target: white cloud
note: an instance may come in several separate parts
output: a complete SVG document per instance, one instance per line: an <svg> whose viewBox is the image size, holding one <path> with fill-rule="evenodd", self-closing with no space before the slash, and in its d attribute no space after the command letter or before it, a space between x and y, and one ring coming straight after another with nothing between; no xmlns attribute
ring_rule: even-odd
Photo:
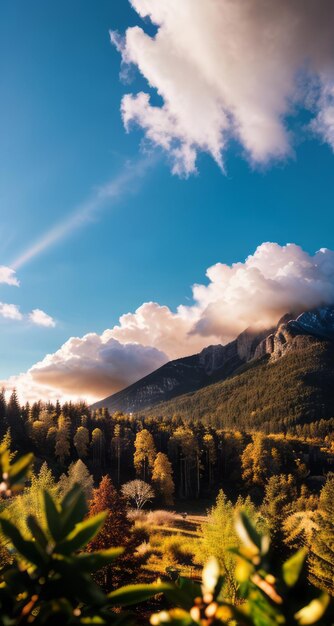
<svg viewBox="0 0 334 626"><path fill-rule="evenodd" d="M38 308L34 309L29 315L23 315L20 310L18 305L0 302L0 317L12 320L19 321L30 320L33 324L46 327L55 327L56 324L53 318L42 310ZM19 286L20 284L18 279L17 279L15 270L6 266L0 266L0 284L6 284L12 286Z"/></svg>
<svg viewBox="0 0 334 626"><path fill-rule="evenodd" d="M63 399L84 398L91 401L115 392L134 382L165 363L168 359L166 355L152 347L145 347L141 345L131 343L123 344L103 333L101 336L91 333L80 338L72 337L56 352L48 355L40 362L35 365L26 373L12 377L6 382L6 387L11 388L16 387L21 398L33 400L40 398L45 399L61 397Z"/></svg>
<svg viewBox="0 0 334 626"><path fill-rule="evenodd" d="M206 271L207 283L193 285L193 304L186 306L180 305L175 312L154 302L143 303L134 313L127 313L120 318L119 324L99 335L91 333L81 338L71 337L57 352L48 355L27 372L6 382L7 386L16 385L22 398L86 398L90 401L104 397L132 383L169 360L197 352L209 344L225 343L231 340L247 327L258 325L269 329L286 312L296 313L322 305L334 304L334 251L322 249L312 256L294 243L283 246L273 243L264 243L244 261L229 265L217 263Z"/></svg>
<svg viewBox="0 0 334 626"><path fill-rule="evenodd" d="M20 311L18 305L5 303L0 302L0 316L1 316L8 319L15 320L22 320L23 316Z"/></svg>
<svg viewBox="0 0 334 626"><path fill-rule="evenodd" d="M34 309L29 315L29 318L32 323L36 325L47 327L55 327L56 324L54 319L49 315L42 310L37 308L38 309Z"/></svg>
<svg viewBox="0 0 334 626"><path fill-rule="evenodd" d="M333 146L333 104L328 105L329 94L333 94L334 78L333 50L334 4L331 0L221 0L166 0L159 2L152 0L129 0L141 18L149 18L157 27L156 35L150 37L139 26L127 28L124 39L117 33L111 32L111 40L121 53L123 65L133 64L162 99L162 106L152 105L149 93L125 94L121 108L126 129L133 123L140 125L150 141L166 150L171 157L173 173L187 175L196 170L196 156L199 151L209 152L222 168L223 154L231 137L240 142L252 162L264 163L273 158L283 158L291 153L293 142L286 119L300 107L308 108L317 120L316 130Z"/></svg>
<svg viewBox="0 0 334 626"><path fill-rule="evenodd" d="M19 286L19 282L16 276L15 275L15 270L9 267L5 266L0 266L0 284L5 284L13 286Z"/></svg>

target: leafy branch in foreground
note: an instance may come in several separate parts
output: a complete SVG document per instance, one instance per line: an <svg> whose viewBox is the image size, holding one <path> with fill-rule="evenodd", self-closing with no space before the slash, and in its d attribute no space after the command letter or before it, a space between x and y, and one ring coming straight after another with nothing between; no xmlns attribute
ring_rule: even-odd
<svg viewBox="0 0 334 626"><path fill-rule="evenodd" d="M180 607L151 615L152 626L209 626L230 623L247 626L303 626L316 624L326 626L333 624L333 607L330 596L326 593L321 593L307 582L305 572L306 550L300 550L281 565L277 556L270 551L270 540L268 535L260 535L245 514L241 513L238 518L236 528L242 542L242 548L232 550L237 559L236 577L242 601L239 606L235 606L225 600L222 594L224 579L217 559L213 557L209 560L203 570L203 578L201 586L182 578L178 580L178 589L165 594Z"/></svg>
<svg viewBox="0 0 334 626"><path fill-rule="evenodd" d="M27 525L34 540L26 539L16 527L7 519L0 517L1 533L11 545L15 556L13 564L1 571L0 596L0 623L7 626L35 624L100 624L129 623L130 615L112 611L114 606L133 604L149 598L171 587L168 583L150 585L145 587L133 585L121 588L108 595L93 581L91 574L112 563L123 552L123 548L113 548L87 553L83 552L88 543L97 535L104 523L107 511L86 519L88 510L84 494L78 485L74 485L59 505L46 490L43 495L46 521L46 529L42 527L33 515L28 516ZM11 465L8 450L1 450L0 462L4 471L3 482L5 486L3 491L7 497L22 487L24 478L30 469L32 458L30 454Z"/></svg>
<svg viewBox="0 0 334 626"><path fill-rule="evenodd" d="M87 519L87 506L84 494L78 485L74 485L59 504L46 490L43 494L46 524L43 528L34 515L27 516L27 524L33 539L26 539L11 521L0 516L1 533L12 546L15 561L0 572L0 625L5 626L96 624L124 625L133 623L133 617L123 609L150 599L157 594L164 593L170 605L178 607L152 614L151 626L212 626L229 623L241 626L302 626L313 625L330 626L333 622L332 606L329 595L318 591L307 583L304 575L306 554L304 550L299 551L281 566L278 557L271 552L269 536L258 533L244 513L240 514L236 527L243 546L233 551L237 560L236 575L241 601L240 606L234 606L222 597L224 579L217 560L211 557L204 569L202 586L183 577L174 584L162 581L151 584L128 585L114 590L107 594L93 581L92 573L113 563L123 550L115 547L88 553L83 551L103 527L107 512L102 512ZM2 471L2 494L7 498L23 487L24 481L30 470L32 457L28 455L12 463L8 449L3 446L0 450L0 464Z"/></svg>

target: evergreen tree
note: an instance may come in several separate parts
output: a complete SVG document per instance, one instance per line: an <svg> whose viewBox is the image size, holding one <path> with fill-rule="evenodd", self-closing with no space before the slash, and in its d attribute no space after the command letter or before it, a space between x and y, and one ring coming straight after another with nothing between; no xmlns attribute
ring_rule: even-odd
<svg viewBox="0 0 334 626"><path fill-rule="evenodd" d="M152 475L152 481L155 487L158 494L162 497L165 504L169 505L173 505L173 496L175 488L173 478L173 473L172 466L166 454L159 452L156 457L154 463Z"/></svg>
<svg viewBox="0 0 334 626"><path fill-rule="evenodd" d="M237 548L240 544L235 528L235 520L233 504L227 498L222 489L218 495L216 503L209 513L208 520L202 527L202 540L198 545L198 554L197 556L201 563L205 563L208 558L212 556L216 557L220 563L225 580L225 594L234 602L237 595L237 585L234 574L236 565L234 555L230 553L230 548Z"/></svg>
<svg viewBox="0 0 334 626"><path fill-rule="evenodd" d="M6 432L8 427L8 425L6 417L7 406L5 394L5 390L3 387L0 392L0 438L2 438Z"/></svg>
<svg viewBox="0 0 334 626"><path fill-rule="evenodd" d="M315 536L311 550L310 565L310 575L312 582L332 595L334 595L334 475L330 475L321 491L319 506L318 519L319 529Z"/></svg>
<svg viewBox="0 0 334 626"><path fill-rule="evenodd" d="M297 499L297 491L295 479L291 474L287 475L281 474L270 477L265 487L265 495L262 507L262 512L267 522L268 528L270 532L272 543L278 547L282 546L283 540L283 533L282 529L283 521L292 513L294 503Z"/></svg>
<svg viewBox="0 0 334 626"><path fill-rule="evenodd" d="M45 461L39 471L33 472L29 485L24 490L22 494L16 496L12 501L8 509L11 521L15 523L26 535L30 534L26 525L26 520L29 515L34 515L44 529L47 526L45 518L45 511L43 499L43 494L46 489L53 497L57 497L58 489L51 471L48 467Z"/></svg>
<svg viewBox="0 0 334 626"><path fill-rule="evenodd" d="M80 485L85 494L87 501L91 500L94 482L93 478L88 469L81 459L79 460L71 464L68 471L67 475L63 474L60 479L59 484L59 490L62 497L66 495L76 483Z"/></svg>
<svg viewBox="0 0 334 626"><path fill-rule="evenodd" d="M15 448L20 449L24 446L25 442L25 430L23 421L21 415L21 410L17 395L15 388L10 397L7 405L6 416L8 425L10 429L13 442Z"/></svg>
<svg viewBox="0 0 334 626"><path fill-rule="evenodd" d="M88 545L88 551L102 550L112 547L117 547L121 546L125 548L124 554L118 558L114 565L103 567L96 575L96 581L108 591L119 585L128 583L136 572L138 565L134 554L135 542L131 530L131 525L127 517L125 503L123 499L117 492L112 483L110 477L104 476L101 480L99 487L93 490L93 495L89 509L89 515L92 516L108 509L109 512L105 522L97 537Z"/></svg>

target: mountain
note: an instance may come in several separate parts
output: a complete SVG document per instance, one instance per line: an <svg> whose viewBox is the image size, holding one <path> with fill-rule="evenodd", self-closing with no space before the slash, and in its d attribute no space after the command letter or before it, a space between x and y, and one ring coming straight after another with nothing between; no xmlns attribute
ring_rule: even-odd
<svg viewBox="0 0 334 626"><path fill-rule="evenodd" d="M226 345L209 346L196 355L171 361L125 389L94 404L92 408L106 407L111 411L135 412L155 410L162 414L172 414L176 412L203 413L204 409L198 410L203 400L216 411L227 403L234 406L239 405L238 401L232 399L231 385L242 398L241 388L247 387L246 407L251 394L250 385L260 389L256 405L250 410L258 412L265 401L272 410L279 402L279 398L290 398L288 403L283 402L289 412L310 414L310 406L322 414L329 411L334 417L334 404L326 398L332 394L334 379L334 307L322 307L299 315L287 314L280 320L275 328L260 331L250 328L241 333L235 340ZM273 392L265 388L266 384L279 395L275 399ZM303 396L308 398L305 406L300 402ZM259 377L267 383L259 384ZM220 403L219 395L226 399ZM212 401L217 393L217 402Z"/></svg>
<svg viewBox="0 0 334 626"><path fill-rule="evenodd" d="M225 379L244 363L254 357L256 347L268 334L268 330L260 332L248 329L233 341L225 346L220 345L210 346L204 349L198 354L171 361L123 390L112 395L94 404L92 408L106 407L111 411L136 412L150 407L156 404L170 399L181 394L196 390L214 382Z"/></svg>

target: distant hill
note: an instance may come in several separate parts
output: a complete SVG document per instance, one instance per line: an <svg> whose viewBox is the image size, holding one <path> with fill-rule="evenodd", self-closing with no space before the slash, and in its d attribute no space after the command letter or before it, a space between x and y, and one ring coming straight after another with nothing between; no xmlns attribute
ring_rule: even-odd
<svg viewBox="0 0 334 626"><path fill-rule="evenodd" d="M163 416L176 414L192 418L206 417L216 425L231 427L253 424L257 427L266 422L269 430L281 429L284 425L308 422L318 419L334 417L334 307L327 307L303 313L297 317L291 314L284 316L275 328L259 332L249 328L226 346L210 346L197 355L172 361L125 389L95 404L93 408L105 406L114 411L155 413Z"/></svg>

